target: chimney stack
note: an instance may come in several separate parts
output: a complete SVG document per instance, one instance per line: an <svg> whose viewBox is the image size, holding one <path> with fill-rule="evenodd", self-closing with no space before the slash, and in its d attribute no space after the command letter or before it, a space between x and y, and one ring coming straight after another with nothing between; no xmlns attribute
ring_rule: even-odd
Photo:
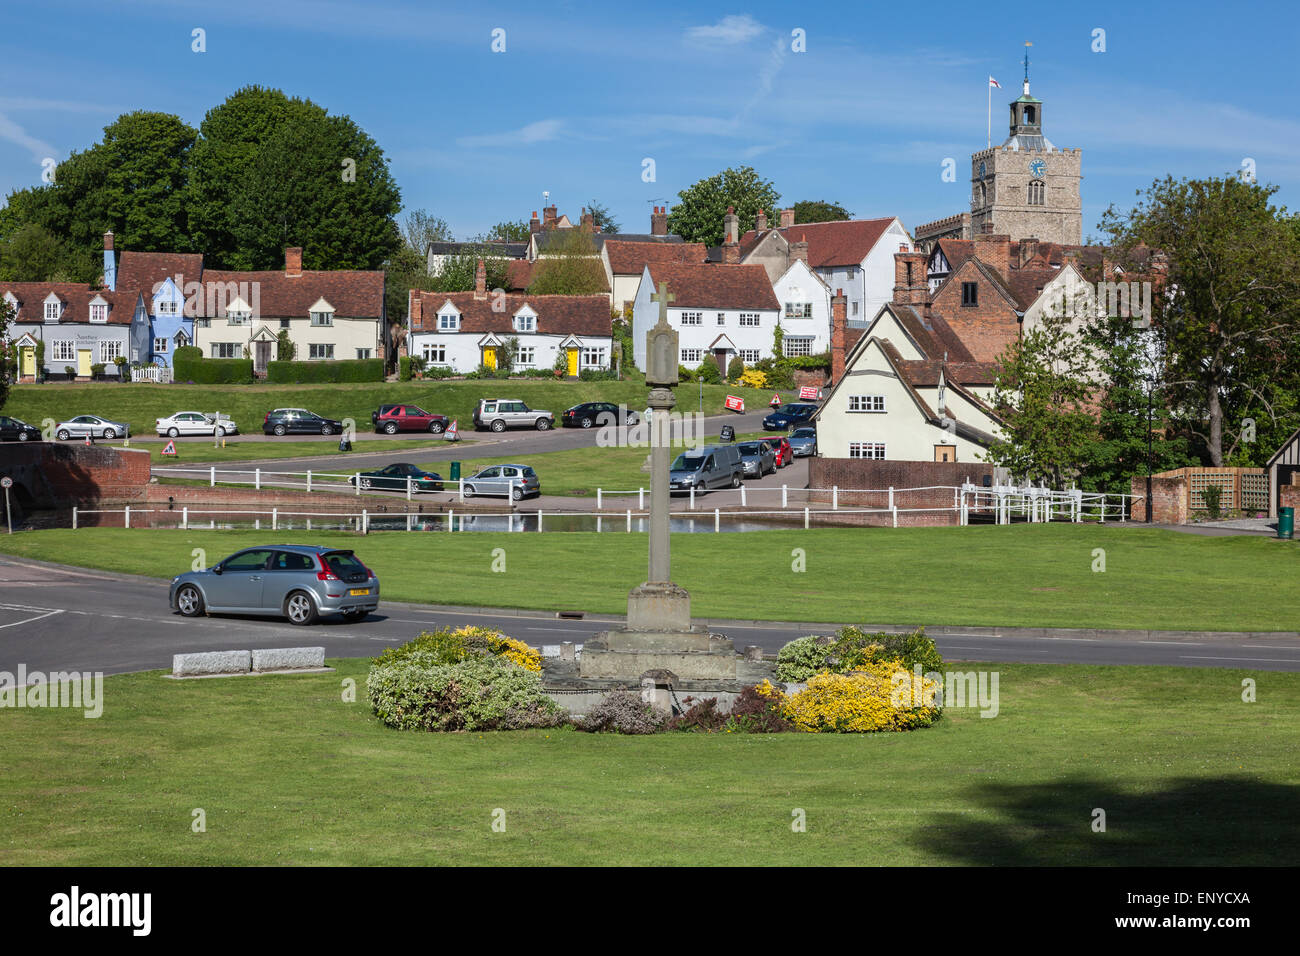
<svg viewBox="0 0 1300 956"><path fill-rule="evenodd" d="M558 220L557 210L557 206L553 205L543 208L543 222L542 224L544 229L554 229Z"/></svg>
<svg viewBox="0 0 1300 956"><path fill-rule="evenodd" d="M1005 280L1010 270L1010 255L1011 237L1007 234L980 234L973 237L974 241L973 251L975 256L983 263L999 271Z"/></svg>
<svg viewBox="0 0 1300 956"><path fill-rule="evenodd" d="M474 299L481 301L487 299L486 284L486 272L484 260L480 258L477 262L475 277L475 284Z"/></svg>
<svg viewBox="0 0 1300 956"><path fill-rule="evenodd" d="M792 227L794 224L794 210L793 207L781 210L781 228L786 229Z"/></svg>
<svg viewBox="0 0 1300 956"><path fill-rule="evenodd" d="M302 274L302 247L289 247L285 249L285 273L287 277L300 277Z"/></svg>
<svg viewBox="0 0 1300 956"><path fill-rule="evenodd" d="M581 217L581 230L586 233L592 233L595 231L593 215L589 212L584 210Z"/></svg>
<svg viewBox="0 0 1300 956"><path fill-rule="evenodd" d="M765 211L759 208L756 218L755 230L759 233L767 230L767 219Z"/></svg>
<svg viewBox="0 0 1300 956"><path fill-rule="evenodd" d="M738 234L738 218L733 207L729 206L724 221L725 239L723 249L723 260L725 264L738 264L740 260Z"/></svg>
<svg viewBox="0 0 1300 956"><path fill-rule="evenodd" d="M790 242L789 247L788 266L797 260L807 264L808 260L808 245L805 234L801 234L798 242Z"/></svg>
<svg viewBox="0 0 1300 956"><path fill-rule="evenodd" d="M408 291L408 326L412 331L420 329L422 321L422 302L420 290L413 288Z"/></svg>
<svg viewBox="0 0 1300 956"><path fill-rule="evenodd" d="M541 223L538 217L538 213L533 210L529 225L530 233L535 233L541 230Z"/></svg>
<svg viewBox="0 0 1300 956"><path fill-rule="evenodd" d="M114 248L114 234L109 231L104 233L103 239L104 243L103 259L104 263L104 270L103 279L104 287L110 291L115 291L116 281L116 272Z"/></svg>
<svg viewBox="0 0 1300 956"><path fill-rule="evenodd" d="M926 268L927 255L923 252L910 250L908 244L902 243L899 252L895 253L895 283L893 294L893 303L920 306L929 305L929 289Z"/></svg>
<svg viewBox="0 0 1300 956"><path fill-rule="evenodd" d="M844 375L846 355L847 299L842 289L837 289L835 294L831 299L831 335L832 385L838 385Z"/></svg>
<svg viewBox="0 0 1300 956"><path fill-rule="evenodd" d="M651 219L651 234L658 236L666 236L668 232L666 207L655 206Z"/></svg>

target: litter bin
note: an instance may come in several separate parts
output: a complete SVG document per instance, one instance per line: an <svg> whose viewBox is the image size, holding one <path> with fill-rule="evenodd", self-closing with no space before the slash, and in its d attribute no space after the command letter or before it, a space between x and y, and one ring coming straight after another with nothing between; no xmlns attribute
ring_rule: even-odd
<svg viewBox="0 0 1300 956"><path fill-rule="evenodd" d="M338 446L338 450L341 452L347 452L352 450L352 442L345 436L341 437Z"/></svg>
<svg viewBox="0 0 1300 956"><path fill-rule="evenodd" d="M722 425L720 432L720 441L724 443L729 443L735 441L735 432L733 426L729 425Z"/></svg>
<svg viewBox="0 0 1300 956"><path fill-rule="evenodd" d="M1294 519L1294 507L1280 507L1278 514L1278 526L1277 537L1280 539L1292 539L1293 535Z"/></svg>
<svg viewBox="0 0 1300 956"><path fill-rule="evenodd" d="M457 461L452 461L450 464L450 481L459 481L461 477L461 462Z"/></svg>

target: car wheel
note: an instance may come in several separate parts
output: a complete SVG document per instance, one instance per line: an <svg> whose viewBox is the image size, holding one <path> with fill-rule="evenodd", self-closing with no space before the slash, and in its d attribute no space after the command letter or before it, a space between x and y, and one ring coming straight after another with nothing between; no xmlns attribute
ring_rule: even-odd
<svg viewBox="0 0 1300 956"><path fill-rule="evenodd" d="M179 437L179 431L175 426L169 428L167 432L168 437L173 439Z"/></svg>
<svg viewBox="0 0 1300 956"><path fill-rule="evenodd" d="M434 421L430 425L429 429L432 434L440 434L444 432L445 428L444 424L438 421Z"/></svg>
<svg viewBox="0 0 1300 956"><path fill-rule="evenodd" d="M499 433L505 431L506 425L503 420L496 420L491 423L491 431Z"/></svg>
<svg viewBox="0 0 1300 956"><path fill-rule="evenodd" d="M332 435L334 431L332 425L328 424L324 424L321 428L321 434L325 436Z"/></svg>
<svg viewBox="0 0 1300 956"><path fill-rule="evenodd" d="M463 497L468 498L473 497L475 493L474 485L465 485L463 492Z"/></svg>
<svg viewBox="0 0 1300 956"><path fill-rule="evenodd" d="M111 428L106 428L103 433L103 438L106 440L111 440L116 438L117 436L115 429Z"/></svg>
<svg viewBox="0 0 1300 956"><path fill-rule="evenodd" d="M518 501L522 500L523 496L523 490L518 487L514 487L511 492L511 496L514 501Z"/></svg>
<svg viewBox="0 0 1300 956"><path fill-rule="evenodd" d="M580 425L583 429L588 429L592 427L594 423L590 417L586 417L581 420Z"/></svg>
<svg viewBox="0 0 1300 956"><path fill-rule="evenodd" d="M176 597L177 607L181 615L188 617L197 617L203 613L204 603L200 592L194 585L184 585L178 592Z"/></svg>
<svg viewBox="0 0 1300 956"><path fill-rule="evenodd" d="M25 431L20 431L18 435L18 442L27 442L30 438L29 434Z"/></svg>
<svg viewBox="0 0 1300 956"><path fill-rule="evenodd" d="M732 475L731 488L736 489L740 487L742 482L740 475Z"/></svg>
<svg viewBox="0 0 1300 956"><path fill-rule="evenodd" d="M360 481L360 487L363 489L368 489L372 487L372 482L370 478L363 477Z"/></svg>
<svg viewBox="0 0 1300 956"><path fill-rule="evenodd" d="M309 595L305 591L297 590L290 593L286 599L284 606L284 613L292 624L304 626L313 624L318 616L315 604Z"/></svg>
<svg viewBox="0 0 1300 956"><path fill-rule="evenodd" d="M550 421L547 419L538 419L535 426L538 431L545 431L550 429L551 425Z"/></svg>
<svg viewBox="0 0 1300 956"><path fill-rule="evenodd" d="M218 438L225 437L226 431L223 427L217 426L214 431L214 436Z"/></svg>
<svg viewBox="0 0 1300 956"><path fill-rule="evenodd" d="M69 439L70 435L69 430L63 429L58 431L56 435L57 439L61 441L65 441Z"/></svg>
<svg viewBox="0 0 1300 956"><path fill-rule="evenodd" d="M385 425L383 430L389 435L395 435L399 429L396 423L390 422Z"/></svg>
<svg viewBox="0 0 1300 956"><path fill-rule="evenodd" d="M287 432L286 427L282 424L278 424L273 427L273 432L276 436L283 437Z"/></svg>
<svg viewBox="0 0 1300 956"><path fill-rule="evenodd" d="M633 413L628 413L625 424L630 426L638 424L638 417Z"/></svg>

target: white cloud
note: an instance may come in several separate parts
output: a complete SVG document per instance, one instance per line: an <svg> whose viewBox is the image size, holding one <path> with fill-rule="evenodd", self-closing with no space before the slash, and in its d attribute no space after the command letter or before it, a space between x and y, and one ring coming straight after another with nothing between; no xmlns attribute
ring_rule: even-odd
<svg viewBox="0 0 1300 956"><path fill-rule="evenodd" d="M458 146L470 148L526 145L554 140L559 136L563 125L561 121L556 119L547 119L528 124L519 129L488 134L459 137L456 141Z"/></svg>
<svg viewBox="0 0 1300 956"><path fill-rule="evenodd" d="M36 137L30 135L19 125L0 112L0 139L11 142L29 151L33 158L39 163L48 157L54 157L55 151L53 147Z"/></svg>
<svg viewBox="0 0 1300 956"><path fill-rule="evenodd" d="M728 15L714 25L689 27L686 36L692 41L732 45L746 43L762 34L765 28L749 15Z"/></svg>

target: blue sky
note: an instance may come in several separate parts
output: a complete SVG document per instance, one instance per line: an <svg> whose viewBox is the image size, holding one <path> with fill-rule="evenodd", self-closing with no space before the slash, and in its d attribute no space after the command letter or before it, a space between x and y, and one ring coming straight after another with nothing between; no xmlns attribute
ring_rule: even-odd
<svg viewBox="0 0 1300 956"><path fill-rule="evenodd" d="M651 206L674 201L679 190L728 166L749 164L775 183L785 202L825 198L843 203L858 217L899 215L908 227L969 208L969 153L985 145L987 75L1002 82L993 99L993 142L1006 136L1007 103L1019 94L1025 40L1031 40L1031 90L1044 101L1044 130L1057 147L1083 147L1084 235L1094 235L1102 211L1112 202L1126 206L1156 177L1225 174L1253 158L1260 181L1280 185L1279 203L1300 205L1300 122L1295 111L1297 6L1287 3L1018 4L1004 7L963 3L748 3L711 7L688 3L456 3L344 0L44 2L5 5L0 33L0 191L39 183L41 159L88 147L116 115L136 108L172 112L197 127L206 111L243 84L271 85L352 117L384 147L407 208L428 208L462 237L541 208L543 190L571 218L592 198L609 206L626 231L648 231ZM206 53L191 52L194 28L206 30ZM956 159L957 183L942 182L942 163ZM492 52L492 30L505 30L505 53ZM790 49L794 29L806 31L806 52ZM641 179L646 157L655 160L656 182ZM1096 28L1105 30L1105 52L1092 51Z"/></svg>

